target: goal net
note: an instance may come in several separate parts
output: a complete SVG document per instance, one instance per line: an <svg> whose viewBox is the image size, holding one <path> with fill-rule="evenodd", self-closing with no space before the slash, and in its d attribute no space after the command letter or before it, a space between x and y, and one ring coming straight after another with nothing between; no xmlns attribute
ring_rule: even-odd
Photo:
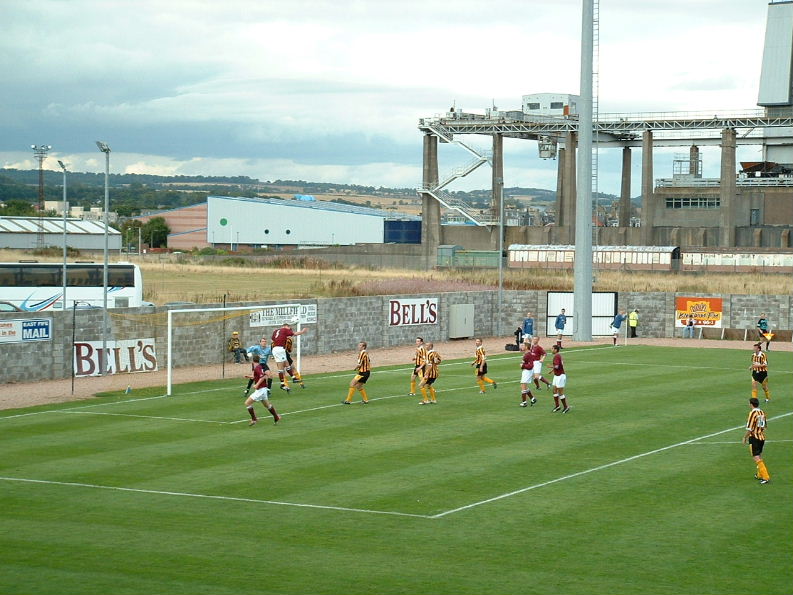
<svg viewBox="0 0 793 595"><path fill-rule="evenodd" d="M174 370L179 367L210 364L219 360L222 378L226 377L226 366L234 363L235 355L229 349L229 341L235 331L242 349L247 350L254 345L258 345L261 338L266 339L269 345L272 331L286 323L292 324L295 331L299 331L303 322L315 321L315 307L298 304L281 304L275 305L175 309L167 311L167 349L165 358L167 369L167 395L173 395ZM293 353L294 363L299 371L301 362L301 337L297 336L294 342Z"/></svg>
<svg viewBox="0 0 793 595"><path fill-rule="evenodd" d="M250 369L233 365L236 359L245 364L246 356L229 348L238 346L247 353L251 347L260 345L260 339L264 338L269 346L272 332L286 323L290 323L295 331L299 331L303 323L316 323L316 304L278 304L216 307L187 307L158 312L142 313L111 312L113 340L108 342L109 365L108 375L134 371L148 372L166 369L168 396L173 393L176 369L201 366L201 379L208 379L207 371L214 370L217 379L248 374ZM302 335L294 339L291 355L295 366L300 371ZM98 364L94 363L90 369L98 374ZM145 360L146 366L137 366L135 362ZM98 353L101 349L92 344L88 345ZM181 381L190 381L180 372Z"/></svg>

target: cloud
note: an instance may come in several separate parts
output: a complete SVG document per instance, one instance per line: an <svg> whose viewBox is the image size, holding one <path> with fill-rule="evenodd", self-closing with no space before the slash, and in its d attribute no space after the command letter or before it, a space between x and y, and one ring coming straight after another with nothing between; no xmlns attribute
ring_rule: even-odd
<svg viewBox="0 0 793 595"><path fill-rule="evenodd" d="M67 155L90 155L95 139L104 139L114 148L113 161L127 168L198 168L259 177L292 177L271 172L273 167L320 176L351 176L334 181L402 179L402 187L420 164L422 144L417 119L443 112L453 103L467 111L482 110L494 103L502 109L517 109L523 93L578 91L580 0L508 0L444 2L432 0L338 0L205 1L103 0L7 0L2 7L4 30L0 42L0 68L5 75L0 91L1 148L15 164L28 160L24 153L29 143L48 143ZM756 101L766 4L732 0L646 0L641 3L641 26L637 26L635 0L611 0L600 8L600 111L630 112L753 108ZM555 176L536 156L534 143L517 143L509 149L516 164L510 175L533 186L555 187ZM479 172L469 180L489 182L488 175ZM262 166L269 176L250 173Z"/></svg>

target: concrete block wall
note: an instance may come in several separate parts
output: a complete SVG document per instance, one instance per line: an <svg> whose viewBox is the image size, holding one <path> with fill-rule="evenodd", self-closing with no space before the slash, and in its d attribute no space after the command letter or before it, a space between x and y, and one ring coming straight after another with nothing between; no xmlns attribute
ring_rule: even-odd
<svg viewBox="0 0 793 595"><path fill-rule="evenodd" d="M356 348L358 341L365 340L374 348L411 344L417 335L434 342L447 340L449 329L448 311L451 305L474 304L474 336L496 336L500 325L505 344L513 341L513 332L530 310L535 314L538 335L546 337L546 291L504 290L500 316L498 316L498 291L480 291L401 296L379 296L288 301L293 303L316 304L318 320L301 339L301 351L304 355L339 352ZM0 382L5 383L67 378L71 376L71 354L72 330L77 341L102 341L102 311L96 309L61 312L39 313L0 313L0 319L51 318L53 322L52 341L17 343L0 343ZM639 337L680 337L680 329L674 328L675 296L722 297L724 311L724 327L754 329L760 313L765 312L773 329L790 329L793 325L793 299L790 295L767 296L620 292L617 306L628 311L638 307L640 314ZM232 331L239 331L243 346L256 345L262 336L269 338L275 327L251 327L248 314L205 312L192 315L175 315L173 349L175 366L212 365L232 361L232 356L225 349ZM139 310L116 309L110 311L110 340L120 340L153 337L156 342L158 362L161 369L166 367L167 343L167 310L144 308ZM440 320L434 325L388 326L389 300L394 297L415 298L438 297ZM256 306L252 304L226 304L230 306ZM264 302L256 305L273 305L280 302Z"/></svg>
<svg viewBox="0 0 793 595"><path fill-rule="evenodd" d="M385 318L384 310L384 299L378 295L369 297L337 298L317 299L317 325L309 325L309 331L301 339L301 351L306 354L315 353L329 353L352 349L356 349L358 341L366 341L370 348L380 348L392 344L386 342L387 336L382 329L382 322ZM376 332L372 329L376 329L379 321L381 328ZM416 329L420 327L409 327ZM327 323L332 320L332 324Z"/></svg>
<svg viewBox="0 0 793 595"><path fill-rule="evenodd" d="M630 292L619 292L617 301L619 309L624 309L627 315L635 309L639 309L639 324L637 328L637 337L654 338L672 336L671 331L674 325L674 295L658 292L652 293Z"/></svg>
<svg viewBox="0 0 793 595"><path fill-rule="evenodd" d="M774 296L764 295L752 296L742 295L724 296L725 302L729 302L730 311L729 328L744 328L755 329L757 321L763 312L769 320L769 326L773 329L792 329L791 323L793 319L793 299L788 295L778 295Z"/></svg>

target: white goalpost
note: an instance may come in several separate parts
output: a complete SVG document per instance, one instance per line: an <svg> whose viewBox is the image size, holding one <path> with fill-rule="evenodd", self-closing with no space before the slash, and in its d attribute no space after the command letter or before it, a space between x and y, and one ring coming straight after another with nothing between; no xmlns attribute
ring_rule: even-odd
<svg viewBox="0 0 793 595"><path fill-rule="evenodd" d="M265 305L226 307L174 309L167 312L167 379L166 396L172 396L174 362L173 358L174 340L174 326L173 315L178 314L193 314L211 312L235 312L246 311L250 313L249 325L253 328L260 327L279 327L287 322L296 326L296 332L301 330L302 322L316 322L316 306L300 304L279 304L277 305ZM295 342L295 363L299 372L301 366L301 335L297 335Z"/></svg>

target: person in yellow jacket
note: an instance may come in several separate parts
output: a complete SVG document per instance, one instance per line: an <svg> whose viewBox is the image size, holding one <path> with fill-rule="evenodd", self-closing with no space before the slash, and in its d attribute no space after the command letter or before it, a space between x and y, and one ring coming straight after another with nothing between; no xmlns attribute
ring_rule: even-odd
<svg viewBox="0 0 793 595"><path fill-rule="evenodd" d="M637 328L639 324L639 309L634 309L629 315L628 320L630 335L629 333L630 338L637 338Z"/></svg>
<svg viewBox="0 0 793 595"><path fill-rule="evenodd" d="M228 342L227 347L228 352L234 353L235 364L240 364L243 356L246 362L248 362L249 358L246 350L243 348L240 340L238 331L234 331Z"/></svg>

